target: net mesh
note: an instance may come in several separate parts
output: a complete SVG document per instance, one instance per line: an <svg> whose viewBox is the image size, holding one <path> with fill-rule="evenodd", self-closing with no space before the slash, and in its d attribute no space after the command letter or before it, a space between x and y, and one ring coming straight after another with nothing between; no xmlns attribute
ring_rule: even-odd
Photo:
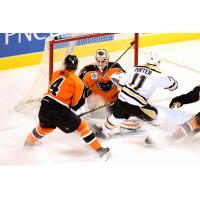
<svg viewBox="0 0 200 200"><path fill-rule="evenodd" d="M78 39L78 35L81 36L85 34L74 34L58 34L51 36L46 39L41 64L39 65L35 80L32 86L26 96L15 106L15 110L22 113L34 116L37 115L41 100L44 94L47 90L49 81L49 68L50 58L52 60L53 66L50 66L50 68L53 68L53 71L63 68L63 61L67 54L72 54L77 55L79 59L79 64L77 72L76 70L77 75L83 67L87 65L95 62L95 53L99 48L106 49L109 53L111 62L115 62L119 57L130 45L134 38L134 34L114 34L106 35L102 36L90 37L83 39ZM134 65L134 48L131 48L118 62L125 70ZM49 58L50 51L49 50L49 44L52 40L56 42L53 46L53 57ZM74 35L77 39L76 40L68 41L62 41L68 38L74 37Z"/></svg>

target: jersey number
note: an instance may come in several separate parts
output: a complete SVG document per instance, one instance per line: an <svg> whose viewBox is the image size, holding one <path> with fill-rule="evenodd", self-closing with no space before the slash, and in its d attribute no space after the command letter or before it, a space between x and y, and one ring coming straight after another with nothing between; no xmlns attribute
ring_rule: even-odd
<svg viewBox="0 0 200 200"><path fill-rule="evenodd" d="M134 90L137 90L142 87L147 77L144 75L140 75L139 73L135 73L133 77L132 81L130 85L132 85L136 83L136 79L137 81L139 77L139 80L134 88Z"/></svg>
<svg viewBox="0 0 200 200"><path fill-rule="evenodd" d="M59 91L61 83L64 81L64 78L60 78L56 80L55 80L50 87L50 90L53 95L56 96Z"/></svg>

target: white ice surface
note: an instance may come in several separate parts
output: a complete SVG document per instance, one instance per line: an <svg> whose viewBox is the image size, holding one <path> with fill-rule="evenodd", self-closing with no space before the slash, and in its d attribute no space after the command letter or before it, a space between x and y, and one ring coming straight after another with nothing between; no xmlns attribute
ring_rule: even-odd
<svg viewBox="0 0 200 200"><path fill-rule="evenodd" d="M23 147L23 142L27 135L37 124L37 119L29 118L14 111L14 106L16 102L23 98L32 84L38 66L34 66L10 70L0 71L0 90L1 94L0 103L1 106L0 111L0 165L32 165L55 164L63 164L71 162L79 163L84 162L97 162L99 161L94 152L90 150L77 134L66 135L60 131L56 131L43 139L43 145L37 148L29 149ZM172 97L189 91L199 83L200 72L200 61L198 53L200 49L200 40L156 46L141 49L142 52L157 51L163 60L161 65L162 69L179 81L179 87L176 91L172 92L164 90L158 90L150 100L155 105L165 113L165 127L172 129L174 126L183 122L199 111L199 102L184 106L178 110L174 111L168 110L168 105ZM182 143L176 146L175 150L173 149L176 153L171 154L172 149L158 150L147 149L143 147L144 136L138 134L138 137L134 136L119 137L103 143L111 148L112 154L112 159L108 162L121 162L121 160L128 162L145 162L152 158L156 160L164 159L171 161L178 158L183 160L192 159L196 154L200 152L200 148L197 148L199 140L199 136L185 139ZM156 131L150 128L144 129L144 134L154 131L156 135ZM183 150L184 156L180 156ZM144 62L142 57L140 63ZM170 63L171 60L174 64ZM200 159L197 155L198 160Z"/></svg>

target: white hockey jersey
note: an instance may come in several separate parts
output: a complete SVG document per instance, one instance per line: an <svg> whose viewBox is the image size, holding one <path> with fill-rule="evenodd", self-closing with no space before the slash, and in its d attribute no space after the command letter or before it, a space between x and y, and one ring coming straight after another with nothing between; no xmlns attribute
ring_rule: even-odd
<svg viewBox="0 0 200 200"><path fill-rule="evenodd" d="M118 84L121 88L121 90L118 96L118 98L122 101L127 102L133 105L141 106L145 106L147 103L148 99L154 92L157 88L162 88L172 90L170 91L177 89L178 85L177 81L172 78L172 77L165 75L161 73L158 68L152 65L145 65L141 66L137 66L133 68L131 68L128 72L119 74L114 76L110 78L114 80L118 79Z"/></svg>

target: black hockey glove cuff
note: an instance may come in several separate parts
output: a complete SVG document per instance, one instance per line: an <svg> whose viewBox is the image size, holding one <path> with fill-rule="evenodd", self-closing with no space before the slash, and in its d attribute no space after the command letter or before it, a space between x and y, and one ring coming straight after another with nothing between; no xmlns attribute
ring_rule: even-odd
<svg viewBox="0 0 200 200"><path fill-rule="evenodd" d="M174 108L177 103L181 104L178 107L182 106L183 104L187 104L195 102L199 100L200 86L198 86L196 87L191 91L186 94L181 95L174 98L172 100L170 103L169 107L172 108Z"/></svg>
<svg viewBox="0 0 200 200"><path fill-rule="evenodd" d="M177 107L178 108L182 106L183 105L182 101L181 96L176 96L178 97L173 98L170 103L169 106L169 108L173 109L173 108Z"/></svg>

